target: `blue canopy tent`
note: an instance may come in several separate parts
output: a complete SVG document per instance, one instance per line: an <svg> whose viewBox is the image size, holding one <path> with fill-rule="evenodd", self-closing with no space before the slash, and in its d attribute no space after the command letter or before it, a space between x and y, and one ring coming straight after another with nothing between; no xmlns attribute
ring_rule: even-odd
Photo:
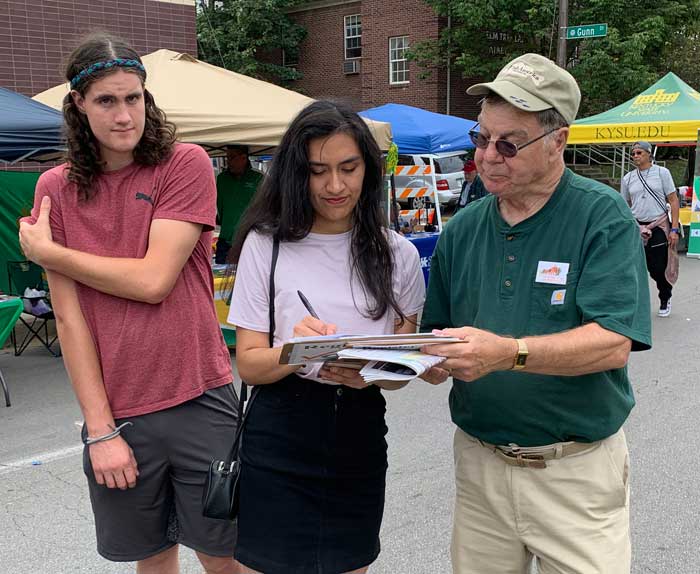
<svg viewBox="0 0 700 574"><path fill-rule="evenodd" d="M398 146L400 154L409 154L442 153L470 149L474 147L467 133L476 126L476 122L453 116L431 112L423 109L401 104L388 104L359 112L361 116L372 119L391 123L394 143Z"/></svg>
<svg viewBox="0 0 700 574"><path fill-rule="evenodd" d="M453 116L431 112L423 109L401 104L387 104L359 112L361 116L390 123L394 142L398 147L400 154L425 154L431 158L432 190L437 188L432 154L441 154L475 148L468 134L478 124L473 121ZM437 218L437 232L427 232L409 235L408 239L414 244L420 255L421 267L427 285L431 259L442 225L439 202L434 202Z"/></svg>
<svg viewBox="0 0 700 574"><path fill-rule="evenodd" d="M61 133L62 125L62 114L54 109L32 99L4 88L0 88L0 160L7 162L15 162L30 159L39 156L62 151L64 146Z"/></svg>

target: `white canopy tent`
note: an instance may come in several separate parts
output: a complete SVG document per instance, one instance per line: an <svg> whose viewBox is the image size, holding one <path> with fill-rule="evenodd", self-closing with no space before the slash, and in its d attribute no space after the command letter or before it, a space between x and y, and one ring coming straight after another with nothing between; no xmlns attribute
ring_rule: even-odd
<svg viewBox="0 0 700 574"><path fill-rule="evenodd" d="M295 115L314 100L308 97L293 91L203 62L187 54L162 49L142 57L147 73L147 87L160 107L177 127L180 141L195 143L211 148L221 147L227 144L241 144L251 146L252 151L277 146ZM66 83L37 94L34 99L61 111L63 100L70 86ZM381 149L386 150L391 142L391 124L365 119Z"/></svg>

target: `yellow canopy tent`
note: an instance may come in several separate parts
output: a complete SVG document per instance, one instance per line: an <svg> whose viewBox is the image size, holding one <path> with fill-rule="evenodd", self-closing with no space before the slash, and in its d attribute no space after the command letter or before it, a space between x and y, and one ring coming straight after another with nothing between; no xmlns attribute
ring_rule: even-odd
<svg viewBox="0 0 700 574"><path fill-rule="evenodd" d="M299 93L200 61L188 54L162 49L142 57L147 73L147 87L154 96L158 105L177 126L179 140L214 148L229 144L250 145L253 151L277 145L296 114L314 100ZM66 83L37 94L34 99L59 110L69 87ZM365 119L381 149L387 150L391 141L391 124Z"/></svg>
<svg viewBox="0 0 700 574"><path fill-rule="evenodd" d="M700 127L700 94L673 73L669 73L636 97L606 112L578 120L571 127L568 143L572 145L581 144L617 144L644 140L656 143L666 142L681 143L691 143L697 140Z"/></svg>

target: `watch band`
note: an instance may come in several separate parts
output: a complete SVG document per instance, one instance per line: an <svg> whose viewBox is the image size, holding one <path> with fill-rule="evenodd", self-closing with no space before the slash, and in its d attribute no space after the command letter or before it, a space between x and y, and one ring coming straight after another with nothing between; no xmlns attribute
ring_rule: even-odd
<svg viewBox="0 0 700 574"><path fill-rule="evenodd" d="M525 368L529 352L526 344L523 339L516 339L518 346L518 350L515 356L513 365L512 370L520 370Z"/></svg>

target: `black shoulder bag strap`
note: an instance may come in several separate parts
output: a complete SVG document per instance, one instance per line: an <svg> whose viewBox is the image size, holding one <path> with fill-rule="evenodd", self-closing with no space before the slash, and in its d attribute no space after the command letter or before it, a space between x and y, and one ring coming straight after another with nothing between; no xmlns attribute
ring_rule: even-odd
<svg viewBox="0 0 700 574"><path fill-rule="evenodd" d="M641 170L637 169L637 174L640 181L645 190L650 193L658 205L663 209L666 214L668 211L665 199L664 201L660 200L658 196L655 192L650 186L642 175Z"/></svg>
<svg viewBox="0 0 700 574"><path fill-rule="evenodd" d="M260 390L260 386L256 386L251 392L250 400L248 402L248 407L244 409L247 396L247 389L248 385L242 380L238 411L238 426L231 450L228 460L232 461L237 459L242 433L247 416L254 401ZM269 279L269 337L268 337L270 348L274 347L275 317L275 282L274 277L279 251L279 239L275 236L273 239L273 244L271 264Z"/></svg>

